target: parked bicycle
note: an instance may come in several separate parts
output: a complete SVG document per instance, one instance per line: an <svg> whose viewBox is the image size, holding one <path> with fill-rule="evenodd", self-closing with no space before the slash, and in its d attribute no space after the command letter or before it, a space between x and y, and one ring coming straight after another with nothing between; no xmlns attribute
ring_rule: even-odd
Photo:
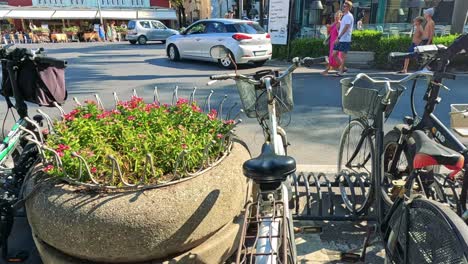
<svg viewBox="0 0 468 264"><path fill-rule="evenodd" d="M296 170L296 163L293 157L287 156L287 149L288 143L285 130L279 126L277 120L283 114L291 111L293 107L292 84L292 72L302 64L308 65L325 61L325 58L307 58L301 59L295 58L292 65L282 73L271 70L260 71L250 76L235 73L211 76L210 80L235 80L245 113L249 118L257 118L264 131L265 139L260 156L247 161L242 165L245 176L251 179L258 187L257 197L246 204L245 211L245 217L236 259L236 263L296 263L296 250L292 217L292 211L290 205L292 201L291 177ZM222 46L216 46L211 49L212 57L220 59L230 55ZM256 233L252 238L247 233L251 225L255 225ZM247 245L247 239L254 238L254 245Z"/></svg>
<svg viewBox="0 0 468 264"><path fill-rule="evenodd" d="M439 165L447 165L457 172L464 165L459 163L463 159L462 155L427 138L425 134L420 131L416 131L412 134L415 141L415 162L412 170L401 187L394 190L395 196L393 204L386 210L386 206L383 192L379 191L375 193L375 207L377 215L377 232L384 243L388 263L466 263L468 259L468 230L462 219L446 206L436 201L428 199L422 195L413 194L414 186L421 183L420 178L428 164L423 158L418 161L417 157L428 157L428 160L437 160ZM384 136L383 125L385 118L392 109L401 92L403 83L420 76L431 76L429 72L421 71L400 80L376 79L370 77L365 74L359 74L354 78L347 78L342 80L343 98L343 106L358 113L363 109L353 104L364 98L373 98L370 102L370 111L366 110L366 114L371 113L374 118L373 123L374 134L372 138L375 154L370 157L373 163L371 180L375 190L381 190L384 172L383 159L384 155L383 140ZM429 52L429 47L419 49L420 53ZM444 66L448 61L441 61ZM403 53L402 57L408 55Z"/></svg>
<svg viewBox="0 0 468 264"><path fill-rule="evenodd" d="M446 72L446 65L451 57L463 48L468 49L468 35L459 38L455 45L448 48L441 46L426 46L418 47L415 53L392 54L394 58L417 56L426 64L433 63L434 73L428 76L428 86L423 98L426 102L422 116L418 115L414 102L414 97L417 79L413 82L411 93L411 106L412 116L405 117L404 124L399 124L386 134L384 140L384 168L385 172L382 184L382 191L383 197L388 205L393 202L391 190L401 185L415 167L416 163L422 163L427 167L418 183L421 192L430 197L444 203L448 203L460 215L467 211L468 173L468 149L460 141L449 128L444 125L434 114L435 107L440 101L440 89L449 89L442 84L443 79L455 79L455 75ZM434 148L439 148L439 144L457 152L448 157L438 156L430 158L415 154L419 147L415 141L429 140L430 139L438 143ZM439 165L444 162L448 168L454 171L448 175L442 175L433 170L427 170L428 166ZM456 190L461 186L461 193Z"/></svg>
<svg viewBox="0 0 468 264"><path fill-rule="evenodd" d="M25 260L28 255L24 252L17 252L11 255L8 249L8 238L12 229L15 215L22 206L23 192L23 184L29 171L39 158L38 151L35 142L44 142L42 123L43 119L42 115L35 115L32 121L28 116L28 109L25 102L31 102L43 106L53 106L57 103L63 103L66 98L64 71L67 62L46 57L43 49L33 50L23 49L12 46L0 47L0 57L2 68L1 94L5 97L8 109L5 120L14 107L20 116L0 145L0 186L1 190L0 205L0 245L2 249L2 258L9 262L19 262ZM15 105L11 102L10 97L15 98ZM3 126L1 131L6 131Z"/></svg>

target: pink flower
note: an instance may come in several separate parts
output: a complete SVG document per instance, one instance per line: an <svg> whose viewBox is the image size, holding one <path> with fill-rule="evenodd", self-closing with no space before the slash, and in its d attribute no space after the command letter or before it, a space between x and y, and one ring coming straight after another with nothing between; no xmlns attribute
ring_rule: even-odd
<svg viewBox="0 0 468 264"><path fill-rule="evenodd" d="M57 151L61 151L68 150L71 148L67 145L61 144L59 144L57 150Z"/></svg>
<svg viewBox="0 0 468 264"><path fill-rule="evenodd" d="M224 120L223 123L227 125L230 125L235 123L235 121L231 119L229 120Z"/></svg>
<svg viewBox="0 0 468 264"><path fill-rule="evenodd" d="M64 153L61 151L57 151L58 156L60 157L64 157Z"/></svg>
<svg viewBox="0 0 468 264"><path fill-rule="evenodd" d="M131 116L127 117L127 120L135 120L136 119L135 116Z"/></svg>
<svg viewBox="0 0 468 264"><path fill-rule="evenodd" d="M176 105L177 103L177 107L178 106L185 104L188 104L189 101L186 99L181 98L177 101Z"/></svg>
<svg viewBox="0 0 468 264"><path fill-rule="evenodd" d="M115 109L111 111L111 113L117 115L122 113L118 110Z"/></svg>
<svg viewBox="0 0 468 264"><path fill-rule="evenodd" d="M219 139L220 139L224 136L223 135L219 133L215 136Z"/></svg>
<svg viewBox="0 0 468 264"><path fill-rule="evenodd" d="M48 128L44 129L41 131L43 135L48 135L50 133L48 129L46 129Z"/></svg>
<svg viewBox="0 0 468 264"><path fill-rule="evenodd" d="M96 173L97 172L97 168L96 167L92 167L90 170L91 173Z"/></svg>
<svg viewBox="0 0 468 264"><path fill-rule="evenodd" d="M43 170L44 172L48 172L53 169L54 169L54 166L50 164L46 166Z"/></svg>
<svg viewBox="0 0 468 264"><path fill-rule="evenodd" d="M217 111L214 109L212 109L208 115L207 113L208 118L211 120L212 120L216 119L217 115Z"/></svg>
<svg viewBox="0 0 468 264"><path fill-rule="evenodd" d="M84 119L89 119L92 115L89 113L84 115L83 116Z"/></svg>
<svg viewBox="0 0 468 264"><path fill-rule="evenodd" d="M195 104L193 104L192 107L191 107L194 112L201 112L201 108L199 107Z"/></svg>
<svg viewBox="0 0 468 264"><path fill-rule="evenodd" d="M182 149L187 149L187 145L184 143L181 145Z"/></svg>

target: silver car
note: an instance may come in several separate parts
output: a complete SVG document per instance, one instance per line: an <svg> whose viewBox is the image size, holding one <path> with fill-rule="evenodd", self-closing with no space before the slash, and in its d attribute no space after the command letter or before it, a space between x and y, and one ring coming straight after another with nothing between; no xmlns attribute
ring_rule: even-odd
<svg viewBox="0 0 468 264"><path fill-rule="evenodd" d="M210 48L217 45L223 45L230 51L232 59L233 57L236 64L253 63L257 66L261 66L267 61L271 59L272 53L272 48L270 36L258 23L251 21L232 19L207 19L195 22L180 34L169 37L166 42L166 49L168 58L173 61L177 61L183 58L210 61L217 61L222 67L229 68L233 67L233 62L228 58L218 60L214 59L210 56Z"/></svg>
<svg viewBox="0 0 468 264"><path fill-rule="evenodd" d="M147 43L147 41L160 41L165 44L167 38L173 35L179 34L179 32L175 30L168 28L161 22L157 20L131 20L128 24L128 29L127 33L126 38L132 45L137 43L143 45Z"/></svg>

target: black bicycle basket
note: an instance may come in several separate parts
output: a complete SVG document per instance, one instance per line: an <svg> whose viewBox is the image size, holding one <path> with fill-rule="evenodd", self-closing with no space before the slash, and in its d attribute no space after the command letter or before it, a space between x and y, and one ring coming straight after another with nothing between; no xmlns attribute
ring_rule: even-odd
<svg viewBox="0 0 468 264"><path fill-rule="evenodd" d="M43 56L36 57L33 61L23 54L28 51L25 49L16 48L7 56L7 60L16 61L15 74L16 81L18 88L18 92L25 101L44 106L54 107L54 103L63 104L67 97L67 93L65 83L65 73L66 63L65 61ZM6 97L14 97L14 93L7 67L7 61L2 59L2 80L0 93Z"/></svg>
<svg viewBox="0 0 468 264"><path fill-rule="evenodd" d="M266 89L267 88L254 85L244 80L237 79L236 83L245 114L250 118L257 118L255 117L266 119L268 118L268 101ZM279 116L292 110L294 105L292 91L292 74L288 74L281 82L272 83L273 94L276 98L276 114ZM270 70L266 70L262 71L259 71L252 76L257 80L267 75L271 75L278 76L278 72Z"/></svg>
<svg viewBox="0 0 468 264"><path fill-rule="evenodd" d="M342 88L342 108L345 113L355 117L370 119L374 119L378 113L380 103L386 91L384 84L375 84L369 81L363 79L359 80L352 87L351 82L356 78L345 78L340 81ZM387 117L391 114L402 92L406 89L404 86L400 85L391 84L391 88L396 91L390 95L390 104L386 107L385 116Z"/></svg>

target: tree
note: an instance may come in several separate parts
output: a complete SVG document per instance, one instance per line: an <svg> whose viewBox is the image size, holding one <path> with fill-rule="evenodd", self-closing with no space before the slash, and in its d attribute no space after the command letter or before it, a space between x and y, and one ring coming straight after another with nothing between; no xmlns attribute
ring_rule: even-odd
<svg viewBox="0 0 468 264"><path fill-rule="evenodd" d="M184 0L170 0L171 5L177 8L178 18L179 22L179 26L182 27L186 25L186 18L185 13Z"/></svg>

